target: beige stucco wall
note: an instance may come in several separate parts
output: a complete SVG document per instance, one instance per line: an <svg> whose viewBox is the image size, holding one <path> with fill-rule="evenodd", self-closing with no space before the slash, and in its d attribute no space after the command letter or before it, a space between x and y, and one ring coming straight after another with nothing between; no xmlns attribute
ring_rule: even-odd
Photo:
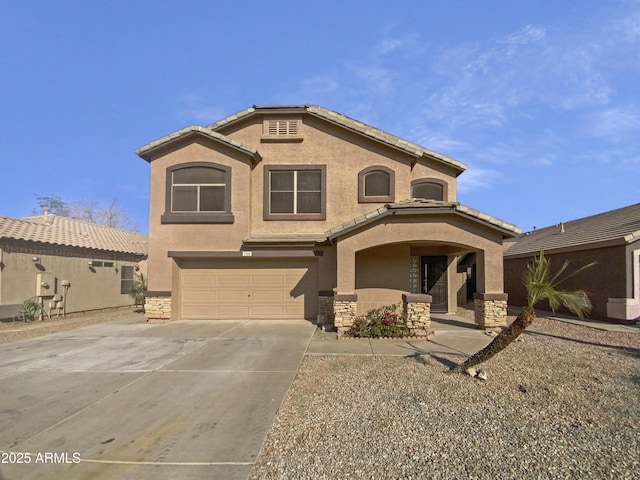
<svg viewBox="0 0 640 480"><path fill-rule="evenodd" d="M358 314L363 314L372 309L387 305L401 303L402 294L409 292L409 266L410 246L406 244L394 244L370 249L356 253L355 282L355 291L358 296Z"/></svg>
<svg viewBox="0 0 640 480"><path fill-rule="evenodd" d="M56 293L64 294L62 283L65 280L71 283L66 295L66 309L67 313L133 305L134 301L128 294L121 294L121 269L123 265L134 266L138 264L142 273L146 273L146 261L135 262L112 259L106 259L102 261L114 261L114 267L105 267L89 268L88 260L99 259L99 255L83 257L50 255L38 253L24 253L2 250L2 268L0 272L0 305L20 304L38 293L36 289L38 274L51 282L50 288L43 291L47 293L45 300L45 311L47 307L46 301ZM32 260L35 255L40 259L37 263Z"/></svg>
<svg viewBox="0 0 640 480"><path fill-rule="evenodd" d="M381 207L385 203L358 203L358 173L365 168L376 165L387 167L395 171L395 201L411 198L411 181L420 178L436 178L448 183L448 200L455 201L456 181L453 169L431 161L428 166L423 159L411 169L411 164L415 159L407 154L376 143L344 129L312 117L304 117L301 132L302 142L262 142L263 125L261 117L257 116L232 131L222 132L230 137L257 148L264 160L252 171L252 186L251 195L252 209L250 230L253 235L273 233L322 233L335 226ZM263 220L264 165L326 165L327 184L326 221L295 221Z"/></svg>
<svg viewBox="0 0 640 480"><path fill-rule="evenodd" d="M354 293L356 276L355 265L356 252L362 251L381 244L391 244L399 242L407 242L419 244L459 245L461 250L472 250L477 252L478 261L477 282L477 291L488 293L501 293L503 289L502 252L502 237L500 233L475 222L455 215L434 215L420 216L398 215L386 217L378 223L365 230L357 230L341 239L337 243L338 273L338 283L337 288L339 293ZM457 274L451 270L456 267L451 260L449 266L449 285L455 285ZM456 293L450 294L450 301L455 303ZM486 271L480 264L487 262Z"/></svg>
<svg viewBox="0 0 640 480"><path fill-rule="evenodd" d="M172 301L178 306L178 266L166 253L170 251L239 251L246 237L274 234L308 233L321 234L336 226L381 207L384 203L358 203L358 172L375 164L395 171L395 201L411 198L411 181L426 178L437 179L447 184L447 201L456 201L456 170L439 162L415 158L401 151L379 144L352 132L311 116L302 116L301 141L263 141L263 115L254 115L241 122L232 124L219 132L235 140L256 148L263 159L256 164L246 155L215 141L192 137L172 146L170 150L155 153L151 161L149 227L150 246L149 257L149 291L172 291ZM358 293L359 302L395 300L408 291L408 244L458 246L460 251L478 251L478 264L486 262L486 270L479 264L477 288L482 292L503 292L502 234L484 225L454 215L409 217L398 215L402 221L389 217L371 228L348 235L331 246L323 247L323 256L319 258L318 287L320 291L337 289L339 293ZM233 224L161 224L160 219L165 210L166 170L170 166L197 161L208 161L231 167L232 212L235 217ZM265 165L326 165L326 219L305 221L263 220L264 178ZM465 274L456 273L456 252L449 251L449 306L456 304L464 286ZM358 285L357 279L376 274L386 275L403 288ZM380 272L372 253L365 250L383 244L388 256L390 269Z"/></svg>
<svg viewBox="0 0 640 480"><path fill-rule="evenodd" d="M186 251L239 250L242 245L242 240L249 235L251 176L251 163L247 156L214 142L205 141L197 143L188 143L152 161L150 171L149 243L149 281L148 290L153 291L172 291L172 261L166 253L173 250ZM233 224L161 224L161 217L165 212L166 168L186 162L211 162L231 167L231 208L235 218Z"/></svg>

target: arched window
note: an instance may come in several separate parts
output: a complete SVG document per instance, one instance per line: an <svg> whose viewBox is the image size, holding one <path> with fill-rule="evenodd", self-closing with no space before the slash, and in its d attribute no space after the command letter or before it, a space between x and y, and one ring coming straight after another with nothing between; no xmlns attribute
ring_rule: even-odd
<svg viewBox="0 0 640 480"><path fill-rule="evenodd" d="M394 202L395 180L395 175L394 171L386 167L380 166L372 166L359 172L358 177L359 190L358 193L358 199L360 203L369 203L390 202Z"/></svg>
<svg viewBox="0 0 640 480"><path fill-rule="evenodd" d="M207 162L192 162L167 168L166 207L165 213L162 218L162 223L229 223L233 221L230 202L231 198L230 193L231 168L225 166Z"/></svg>
<svg viewBox="0 0 640 480"><path fill-rule="evenodd" d="M433 200L444 201L446 190L446 184L441 181L433 179L421 179L413 181L411 185L412 189L412 198L429 199Z"/></svg>

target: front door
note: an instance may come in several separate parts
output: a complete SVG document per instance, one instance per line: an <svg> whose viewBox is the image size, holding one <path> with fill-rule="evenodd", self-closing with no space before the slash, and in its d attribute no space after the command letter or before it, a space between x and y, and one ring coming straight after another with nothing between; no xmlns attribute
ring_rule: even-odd
<svg viewBox="0 0 640 480"><path fill-rule="evenodd" d="M422 268L423 292L432 296L431 311L438 312L447 312L448 308L448 295L447 272L448 261L446 256L422 256Z"/></svg>

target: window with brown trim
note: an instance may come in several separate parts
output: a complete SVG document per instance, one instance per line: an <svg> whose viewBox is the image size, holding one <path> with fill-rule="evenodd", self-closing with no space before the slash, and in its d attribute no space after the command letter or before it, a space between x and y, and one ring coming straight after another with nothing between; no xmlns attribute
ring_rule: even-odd
<svg viewBox="0 0 640 480"><path fill-rule="evenodd" d="M280 165L276 166L265 166L264 205L264 220L323 220L327 217L325 213L326 195L326 169L325 165L293 166Z"/></svg>
<svg viewBox="0 0 640 480"><path fill-rule="evenodd" d="M393 202L395 195L395 172L387 167L381 166L371 166L358 173L358 199L359 203L370 203Z"/></svg>
<svg viewBox="0 0 640 480"><path fill-rule="evenodd" d="M165 212L161 219L162 223L233 223L233 217L231 210L231 168L229 167L209 162L191 162L167 168L166 176L166 193Z"/></svg>
<svg viewBox="0 0 640 480"><path fill-rule="evenodd" d="M411 185L412 191L412 198L429 199L433 200L444 201L446 196L446 183L442 181L433 179L421 179L413 181Z"/></svg>

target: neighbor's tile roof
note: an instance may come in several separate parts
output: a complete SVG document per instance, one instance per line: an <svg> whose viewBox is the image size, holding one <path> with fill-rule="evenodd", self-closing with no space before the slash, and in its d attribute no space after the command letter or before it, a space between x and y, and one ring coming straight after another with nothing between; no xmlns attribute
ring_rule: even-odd
<svg viewBox="0 0 640 480"><path fill-rule="evenodd" d="M416 157L426 156L448 165L462 172L468 168L466 164L449 157L398 137L341 114L319 106L301 105L299 106L254 106L236 113L207 126L211 130L216 130L257 112L271 111L276 113L280 111L293 111L297 110L311 114L338 125L408 153Z"/></svg>
<svg viewBox="0 0 640 480"><path fill-rule="evenodd" d="M102 226L55 215L49 214L45 216L35 216L16 219L0 215L0 240L7 239L28 241L51 245L86 248L96 250L143 255L147 255L147 239L145 235Z"/></svg>
<svg viewBox="0 0 640 480"><path fill-rule="evenodd" d="M610 242L625 244L640 240L640 203L634 205L571 221L526 233L513 240L513 245L506 250L505 256L512 256L566 248L571 249L583 249L595 244L600 244L604 242Z"/></svg>
<svg viewBox="0 0 640 480"><path fill-rule="evenodd" d="M216 132L207 127L195 126L189 126L167 135L138 148L134 153L144 159L148 160L148 155L153 151L158 148L165 146L178 139L188 135L199 134L217 141L221 142L245 153L256 160L260 160L260 156L258 152L255 148Z"/></svg>
<svg viewBox="0 0 640 480"><path fill-rule="evenodd" d="M521 230L516 226L487 214L460 204L456 202L449 202L421 199L408 199L394 203L388 204L364 215L360 216L333 228L326 232L327 238L333 239L382 217L389 215L398 210L409 210L414 209L415 213L428 214L451 213L467 217L475 221L479 221L499 230L509 236L517 235Z"/></svg>

